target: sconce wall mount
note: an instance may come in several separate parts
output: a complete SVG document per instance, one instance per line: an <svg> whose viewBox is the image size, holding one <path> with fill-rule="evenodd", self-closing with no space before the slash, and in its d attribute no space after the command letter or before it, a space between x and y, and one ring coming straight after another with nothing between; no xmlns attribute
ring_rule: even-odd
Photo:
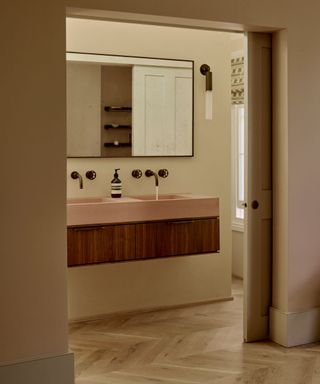
<svg viewBox="0 0 320 384"><path fill-rule="evenodd" d="M210 66L206 64L202 64L200 68L200 73L206 77L206 91L212 91L212 73L210 69Z"/></svg>

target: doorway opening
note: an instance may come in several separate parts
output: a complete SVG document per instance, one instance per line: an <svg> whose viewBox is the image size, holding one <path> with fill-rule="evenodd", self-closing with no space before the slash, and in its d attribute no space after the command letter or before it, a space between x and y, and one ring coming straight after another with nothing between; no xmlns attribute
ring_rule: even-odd
<svg viewBox="0 0 320 384"><path fill-rule="evenodd" d="M180 188L177 192L188 191L220 196L221 234L221 253L212 257L205 255L190 258L183 264L182 259L174 260L175 266L169 265L169 260L162 260L156 265L146 261L142 271L141 265L105 265L71 270L69 274L69 291L71 319L76 320L87 318L93 319L118 312L125 312L170 306L194 303L213 299L208 293L215 291L217 299L230 299L230 284L231 278L230 267L233 239L231 220L232 215L231 194L231 108L232 60L239 49L232 51L232 45L238 39L232 38L231 33L172 28L179 36L174 39L171 31L167 31L164 26L157 26L166 44L157 39L152 40L143 30L138 31L138 37L133 43L129 38L133 38L133 28L150 28L149 25L123 24L128 33L111 32L102 34L101 24L106 21L70 18L67 24L67 49L71 51L117 54L195 60L195 89L196 101L194 157L187 159L180 158L164 159L148 159L148 163L155 167L163 168L163 162L172 176L171 183L163 186L165 192L175 192L171 188ZM203 79L198 68L205 62L212 63L213 70L214 108L213 120L205 120ZM93 162L98 174L109 175L101 169L109 168L110 178L114 169L121 163L121 169L130 171L134 160L136 167L145 168L145 159L100 159ZM217 60L215 55L209 52L207 43L201 46L192 34L202 34L209 42L216 34L217 47L225 52L222 60ZM245 154L240 151L236 156L240 174L237 180L244 180ZM89 196L101 195L105 188L105 180L90 186ZM87 159L73 159L67 163L70 168L76 165L84 170L87 165ZM233 109L233 116L237 115L240 121L241 114L244 110L245 100ZM148 47L148 54L142 53L146 43L139 46L145 36L154 43ZM68 188L69 197L79 197L80 192L73 185ZM243 182L242 189L243 196L237 195L240 204L245 204L247 197ZM128 180L127 189L128 193L135 192L136 185ZM99 333L105 325L96 320L94 332ZM180 297L176 301L171 299L174 285ZM142 317L129 318L135 333L135 322L140 321ZM91 41L88 29L95 27L96 34ZM149 334L140 337L154 337L154 324ZM121 28L120 23L110 22L111 27ZM245 126L240 124L237 131L243 134ZM137 293L143 287L149 287L144 291L144 296ZM122 37L127 49L118 44ZM221 100L226 101L225 105L216 107ZM157 288L153 291L149 289L151 283ZM135 340L134 346L146 340ZM238 144L244 145L238 134ZM124 316L121 321L128 322L128 317ZM170 329L169 322L165 324L166 330ZM237 207L240 213L244 206ZM181 39L181 45L177 44L177 39ZM168 312L163 312L163 316L169 316ZM166 305L165 297L170 299ZM163 322L160 315L158 322ZM163 52L158 53L160 46ZM80 33L80 39L75 36ZM202 294L203 300L198 299ZM188 279L193 277L192 283ZM76 33L71 35L73 29ZM106 307L110 310L107 314ZM76 325L73 329L80 328Z"/></svg>

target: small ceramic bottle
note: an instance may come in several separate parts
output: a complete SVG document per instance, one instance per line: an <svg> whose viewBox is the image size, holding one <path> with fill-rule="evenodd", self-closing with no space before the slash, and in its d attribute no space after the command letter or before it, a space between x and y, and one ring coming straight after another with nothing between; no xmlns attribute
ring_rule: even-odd
<svg viewBox="0 0 320 384"><path fill-rule="evenodd" d="M115 169L114 177L112 181L111 182L111 197L114 198L120 198L122 194L122 183L117 172L117 171L121 169Z"/></svg>

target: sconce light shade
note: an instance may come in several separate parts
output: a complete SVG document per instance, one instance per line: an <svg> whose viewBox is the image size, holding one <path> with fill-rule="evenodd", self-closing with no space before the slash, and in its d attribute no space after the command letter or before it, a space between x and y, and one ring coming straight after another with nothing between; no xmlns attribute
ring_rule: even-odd
<svg viewBox="0 0 320 384"><path fill-rule="evenodd" d="M205 119L208 120L212 120L213 118L213 92L211 91L206 91L205 94Z"/></svg>

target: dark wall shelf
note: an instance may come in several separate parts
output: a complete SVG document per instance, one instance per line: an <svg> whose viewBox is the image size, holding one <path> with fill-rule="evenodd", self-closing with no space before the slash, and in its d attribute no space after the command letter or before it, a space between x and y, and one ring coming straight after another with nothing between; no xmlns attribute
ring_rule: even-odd
<svg viewBox="0 0 320 384"><path fill-rule="evenodd" d="M106 106L105 105L104 110L108 112L117 111L132 111L132 107L120 106Z"/></svg>
<svg viewBox="0 0 320 384"><path fill-rule="evenodd" d="M128 142L129 143L118 143L116 146L113 142L111 143L104 143L104 146L107 147L131 147L132 144Z"/></svg>
<svg viewBox="0 0 320 384"><path fill-rule="evenodd" d="M105 124L104 127L106 129L118 129L123 128L130 129L132 128L131 125L113 124L115 125L109 124Z"/></svg>

